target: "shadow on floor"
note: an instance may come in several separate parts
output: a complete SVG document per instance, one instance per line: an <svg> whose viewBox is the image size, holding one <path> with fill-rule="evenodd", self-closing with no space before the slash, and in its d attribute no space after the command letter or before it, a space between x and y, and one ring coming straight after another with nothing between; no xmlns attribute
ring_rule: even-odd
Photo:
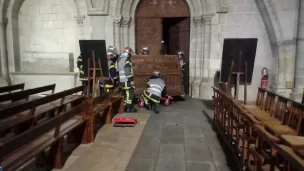
<svg viewBox="0 0 304 171"><path fill-rule="evenodd" d="M222 137L217 134L217 137L224 152L226 157L227 163L228 166L231 171L235 171L239 169L237 167L237 163L232 156L231 158L231 153L233 153L225 143ZM216 129L214 124L213 123L213 115L212 117L209 112L209 115L204 109L202 112L205 116L207 119L209 124L212 125L212 130L216 132ZM213 101L211 100L202 100L202 101L206 106L208 109L213 110Z"/></svg>
<svg viewBox="0 0 304 171"><path fill-rule="evenodd" d="M213 110L213 100L201 100L203 104L208 108L206 109Z"/></svg>

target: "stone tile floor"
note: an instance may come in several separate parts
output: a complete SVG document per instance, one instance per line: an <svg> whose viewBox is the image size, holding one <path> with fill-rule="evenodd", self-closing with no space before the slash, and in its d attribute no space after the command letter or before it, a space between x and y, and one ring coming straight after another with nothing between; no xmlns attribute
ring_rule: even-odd
<svg viewBox="0 0 304 171"><path fill-rule="evenodd" d="M152 114L149 119L130 161L125 171L206 171L224 171L235 170L228 167L229 163L219 141L215 132L213 131L211 121L212 123L213 112L210 108L209 104L196 99L188 99L187 101L181 102L174 102L171 106L162 108L159 115Z"/></svg>
<svg viewBox="0 0 304 171"><path fill-rule="evenodd" d="M120 128L116 129L109 125L101 128L94 143L90 145L81 145L74 150L70 156L63 169L59 170L52 169L55 171L226 171L235 170L232 162L227 159L225 153L217 136L212 127L212 122L213 114L211 102L203 102L197 99L187 99L186 101L180 102L174 102L168 107L161 107L161 114L155 115L154 113L146 114L135 114L142 122L134 128ZM147 112L142 108L139 112ZM30 171L39 171L35 169Z"/></svg>

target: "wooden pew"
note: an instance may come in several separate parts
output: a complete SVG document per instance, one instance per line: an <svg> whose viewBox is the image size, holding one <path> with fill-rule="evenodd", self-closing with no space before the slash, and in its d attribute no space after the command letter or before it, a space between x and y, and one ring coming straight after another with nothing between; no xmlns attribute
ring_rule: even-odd
<svg viewBox="0 0 304 171"><path fill-rule="evenodd" d="M0 110L0 130L2 132L11 130L13 136L18 134L25 130L29 129L34 126L48 119L57 115L61 112L67 109L68 105L71 105L68 107L72 107L83 102L86 98L83 96L74 96L74 100L70 97L67 101L65 97L83 90L83 85L72 89L57 93L38 99L30 101L20 104L17 106L13 106Z"/></svg>
<svg viewBox="0 0 304 171"><path fill-rule="evenodd" d="M282 161L276 164L280 166L282 167L279 167L280 171L303 171L304 169L304 159L297 155L290 147L283 145L275 144L274 147L277 151L276 161Z"/></svg>
<svg viewBox="0 0 304 171"><path fill-rule="evenodd" d="M300 135L301 131L301 126L304 113L304 105L300 103L294 102L292 102L289 107L288 112L288 120L286 121L286 125L279 124L275 124L271 122L265 122L265 125L266 129L274 135L276 136L285 135ZM285 118L286 117L282 118L285 119ZM282 121L283 123L285 122L283 121Z"/></svg>
<svg viewBox="0 0 304 171"><path fill-rule="evenodd" d="M121 90L117 92L115 92L115 91L102 94L102 95L89 100L90 104L88 115L88 122L87 133L89 136L88 135L87 140L85 143L90 143L94 141L96 133L101 126L106 123L106 124L110 124L115 114L124 112L124 100L122 94L121 96L122 91Z"/></svg>
<svg viewBox="0 0 304 171"><path fill-rule="evenodd" d="M0 103L6 102L10 101L12 103L8 104L3 104L2 107L0 105L0 109L3 108L8 107L14 105L21 104L19 103L25 102L29 100L37 99L37 97L33 97L32 95L33 95L44 92L49 91L51 91L53 95L55 88L56 84L51 84L53 85L49 85L35 88L22 91L16 92L13 93L0 95Z"/></svg>
<svg viewBox="0 0 304 171"><path fill-rule="evenodd" d="M88 108L88 102L83 102L83 103L70 110L66 112L56 116L48 120L42 124L36 126L31 129L26 131L19 135L5 141L0 144L0 158L1 166L4 170L8 171L12 171L16 169L34 157L45 151L47 148L51 147L50 152L50 159L50 163L56 168L62 168L63 164L63 142L64 136L75 130L79 130L78 134L83 135L83 131L86 124L85 116L87 112ZM76 115L83 116L82 120L73 119Z"/></svg>
<svg viewBox="0 0 304 171"><path fill-rule="evenodd" d="M286 148L283 156L281 156L285 162L278 159L278 149L274 147L285 141L283 140L290 135L300 135L301 131L301 125L304 113L304 105L266 90L259 89L256 105L246 105L246 107L231 98L222 91L214 87L212 87L214 91L214 121L217 131L231 151L232 154L240 154L236 161L241 163L247 170L260 171L287 170L296 169L303 169L300 164L303 160L299 160L299 155L297 156L291 150ZM301 145L300 142L288 142L294 146L300 146L298 150L304 153L304 141ZM284 164L289 163L285 170L281 166ZM229 123L226 122L228 118Z"/></svg>
<svg viewBox="0 0 304 171"><path fill-rule="evenodd" d="M273 144L277 143L281 140L280 139L270 134L266 131L262 125L255 125L255 131L256 131L258 135L256 138L256 143L254 148L250 148L249 155L249 159L252 159L250 163L246 166L251 170L267 171L271 171L275 170L275 166L276 167L274 158L276 151L272 146Z"/></svg>
<svg viewBox="0 0 304 171"><path fill-rule="evenodd" d="M248 166L250 161L249 157L250 149L255 147L256 138L257 138L256 132L255 129L255 125L259 125L262 124L251 115L251 114L245 112L241 114L241 119L244 126L240 134L240 141L241 139L240 143L239 141L241 153L241 161L243 166Z"/></svg>
<svg viewBox="0 0 304 171"><path fill-rule="evenodd" d="M20 90L24 90L24 88L25 84L23 83L19 84L17 84L8 86L0 87L0 94L5 93L11 93L13 91Z"/></svg>
<svg viewBox="0 0 304 171"><path fill-rule="evenodd" d="M241 160L239 160L241 151L238 147L239 147L241 136L240 136L242 127L241 123L239 119L241 119L238 115L237 111L234 111L234 107L235 108L239 106L235 106L235 102L231 97L226 95L224 92L219 89L215 87L212 87L214 91L214 94L213 99L215 99L214 106L215 115L213 124L214 124L217 132L219 136L223 139L226 146L230 149L231 153L231 157L233 157L237 163L237 168L241 168L242 166Z"/></svg>

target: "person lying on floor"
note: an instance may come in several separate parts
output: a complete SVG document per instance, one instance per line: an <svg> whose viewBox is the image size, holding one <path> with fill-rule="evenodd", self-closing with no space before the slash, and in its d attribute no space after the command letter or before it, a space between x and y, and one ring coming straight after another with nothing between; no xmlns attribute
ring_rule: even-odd
<svg viewBox="0 0 304 171"><path fill-rule="evenodd" d="M160 77L161 77L161 72L157 71L154 71L151 78L149 79L148 83L147 83L149 87L143 93L142 97L144 101L145 105L145 107L149 110L154 110L155 113L158 114L160 109L160 101L161 97L165 97L168 96L166 92L166 88L165 83Z"/></svg>

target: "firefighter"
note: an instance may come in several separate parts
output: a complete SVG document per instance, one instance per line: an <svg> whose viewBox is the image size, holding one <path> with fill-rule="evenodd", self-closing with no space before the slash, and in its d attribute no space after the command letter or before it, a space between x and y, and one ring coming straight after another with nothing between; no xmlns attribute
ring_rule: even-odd
<svg viewBox="0 0 304 171"><path fill-rule="evenodd" d="M142 55L150 55L149 52L149 47L148 46L144 46L142 50Z"/></svg>
<svg viewBox="0 0 304 171"><path fill-rule="evenodd" d="M115 46L111 45L108 47L107 53L108 52L109 52L113 53L116 57L117 60L119 56L117 50Z"/></svg>
<svg viewBox="0 0 304 171"><path fill-rule="evenodd" d="M182 92L181 97L183 100L185 96L184 85L184 80L183 78L185 66L186 63L183 61L185 61L184 56L184 51L180 50L176 52L178 53L177 54L179 61L182 72L182 84L181 88L182 86L181 90Z"/></svg>
<svg viewBox="0 0 304 171"><path fill-rule="evenodd" d="M126 112L137 112L137 111L134 107L133 102L135 98L134 90L135 88L133 74L133 70L132 66L131 57L133 53L133 51L131 48L127 47L123 49L125 50L124 51L123 53L120 57L120 61L118 62L119 80L122 87L124 91L125 109Z"/></svg>
<svg viewBox="0 0 304 171"><path fill-rule="evenodd" d="M77 59L77 67L79 71L79 79L82 83L83 87L84 85L84 89L83 91L85 95L87 95L88 83L88 78L85 76L83 64L83 58L81 54L80 54Z"/></svg>
<svg viewBox="0 0 304 171"><path fill-rule="evenodd" d="M160 78L161 74L159 71L154 71L151 78L149 79L148 83L149 87L144 92L142 96L142 97L144 100L145 106L148 110L152 110L153 109L156 114L158 114L160 109L160 101L161 97L168 97L168 95L167 95L164 81Z"/></svg>
<svg viewBox="0 0 304 171"><path fill-rule="evenodd" d="M117 55L112 52L109 51L107 54L108 63L109 73L108 77L105 80L105 86L104 88L104 84L100 82L100 94L101 96L104 91L105 88L106 92L109 92L114 89L118 80L118 76L115 65L117 59Z"/></svg>

